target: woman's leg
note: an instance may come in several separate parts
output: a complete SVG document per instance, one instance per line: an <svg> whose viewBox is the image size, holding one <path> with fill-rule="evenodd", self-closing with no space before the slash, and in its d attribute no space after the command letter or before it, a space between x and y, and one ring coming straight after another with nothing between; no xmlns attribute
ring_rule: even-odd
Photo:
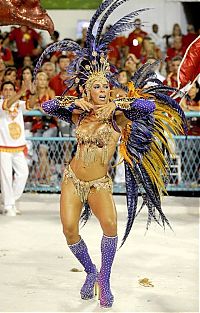
<svg viewBox="0 0 200 313"><path fill-rule="evenodd" d="M117 234L117 215L115 206L111 192L103 189L96 191L92 191L89 196L88 199L89 204L93 212L99 220L104 234L102 238L101 245L101 267L98 279L100 290L100 305L103 307L111 307L113 303L114 299L110 289L110 278L111 270L115 255L116 252L118 239Z"/></svg>
<svg viewBox="0 0 200 313"><path fill-rule="evenodd" d="M77 195L75 187L71 179L68 179L67 182L63 182L61 188L60 209L60 216L63 227L63 232L69 245L76 243L80 240L79 231L79 222L82 206L82 204L78 195Z"/></svg>
<svg viewBox="0 0 200 313"><path fill-rule="evenodd" d="M67 182L63 182L61 191L60 210L60 214L63 227L63 231L70 249L75 256L82 265L87 275L85 282L81 289L80 293L82 299L91 299L94 295L94 286L97 279L97 270L94 264L93 264L89 255L87 247L84 241L80 238L79 231L79 222L81 211L83 205L80 200L79 196L78 196L74 185L71 179L68 179Z"/></svg>
<svg viewBox="0 0 200 313"><path fill-rule="evenodd" d="M110 191L104 189L96 190L93 187L91 191L89 194L88 198L88 202L92 211L99 221L103 231L104 235L111 237L116 236L117 234L117 214L115 205L112 194Z"/></svg>

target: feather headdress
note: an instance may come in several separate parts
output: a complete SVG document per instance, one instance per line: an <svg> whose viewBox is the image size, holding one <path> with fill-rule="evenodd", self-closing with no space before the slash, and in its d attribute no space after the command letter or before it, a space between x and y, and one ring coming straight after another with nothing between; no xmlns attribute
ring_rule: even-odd
<svg viewBox="0 0 200 313"><path fill-rule="evenodd" d="M89 89L93 80L98 76L99 79L105 79L114 86L119 86L116 76L117 69L109 63L107 58L108 52L108 45L113 39L123 31L126 31L133 28L135 24L133 18L142 12L148 10L148 8L134 11L124 16L117 21L103 34L103 28L110 15L120 6L129 0L104 0L92 17L87 31L86 40L86 46L83 48L78 44L72 40L63 40L53 44L46 48L39 59L36 65L34 75L36 74L46 56L55 51L72 51L76 57L74 59L67 68L67 73L69 78L66 82L67 86L65 92L73 86L76 85L80 85ZM94 27L98 21L99 25L97 29L96 35L94 35Z"/></svg>

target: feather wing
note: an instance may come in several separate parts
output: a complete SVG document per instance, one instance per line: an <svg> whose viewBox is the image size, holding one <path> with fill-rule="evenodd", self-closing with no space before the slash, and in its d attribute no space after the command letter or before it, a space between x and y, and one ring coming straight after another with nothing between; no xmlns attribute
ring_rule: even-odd
<svg viewBox="0 0 200 313"><path fill-rule="evenodd" d="M155 103L156 107L153 113L127 124L123 131L120 146L120 152L124 159L126 176L127 203L128 209L128 220L124 236L122 240L122 246L130 233L134 220L144 206L146 205L148 211L147 218L147 230L152 220L156 221L159 225L165 228L166 223L171 228L168 220L164 214L161 207L161 196L167 193L166 188L166 184L168 179L170 166L169 160L169 155L172 154L169 139L172 140L172 134L176 134L183 133L186 126L184 114L178 103L167 94L172 90L160 83L156 86L140 89L134 89L134 84L129 84L129 93L133 98L135 93L139 98L151 98ZM151 77L148 72L148 66L151 74L153 68L146 63L135 76L136 82L138 82L137 86L141 84L140 75L148 81L148 77ZM137 198L140 191L143 201L142 207L137 212Z"/></svg>

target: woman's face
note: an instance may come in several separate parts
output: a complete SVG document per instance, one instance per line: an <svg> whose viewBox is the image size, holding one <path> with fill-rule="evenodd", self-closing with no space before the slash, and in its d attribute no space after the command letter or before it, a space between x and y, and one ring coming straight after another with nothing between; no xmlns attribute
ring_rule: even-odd
<svg viewBox="0 0 200 313"><path fill-rule="evenodd" d="M123 84L127 84L128 80L128 79L126 71L123 71L119 73L118 79L119 83Z"/></svg>
<svg viewBox="0 0 200 313"><path fill-rule="evenodd" d="M194 83L188 92L188 94L192 100L195 98L199 90L196 86L196 84Z"/></svg>
<svg viewBox="0 0 200 313"><path fill-rule="evenodd" d="M31 69L25 69L22 74L22 77L24 81L31 81L32 79L32 74L30 70Z"/></svg>
<svg viewBox="0 0 200 313"><path fill-rule="evenodd" d="M47 88L48 86L48 79L46 74L44 73L38 73L36 77L36 86L40 88Z"/></svg>
<svg viewBox="0 0 200 313"><path fill-rule="evenodd" d="M107 104L109 100L110 92L110 87L108 82L103 82L103 83L98 81L94 81L94 82L91 88L90 92L92 103L96 105Z"/></svg>
<svg viewBox="0 0 200 313"><path fill-rule="evenodd" d="M15 71L11 71L10 73L4 76L4 80L6 81L10 81L14 83L16 82L17 77L17 73Z"/></svg>
<svg viewBox="0 0 200 313"><path fill-rule="evenodd" d="M128 56L125 62L125 69L131 73L134 73L136 71L137 67L137 65L135 61L132 56Z"/></svg>

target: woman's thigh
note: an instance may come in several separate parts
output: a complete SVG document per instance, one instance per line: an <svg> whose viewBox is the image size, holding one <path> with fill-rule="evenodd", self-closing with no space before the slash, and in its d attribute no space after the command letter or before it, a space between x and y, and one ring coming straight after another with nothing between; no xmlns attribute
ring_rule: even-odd
<svg viewBox="0 0 200 313"><path fill-rule="evenodd" d="M115 236L117 232L117 214L115 204L111 192L103 189L99 189L101 190L92 190L89 195L88 198L88 202L92 211L99 221L103 230L104 234L110 236Z"/></svg>
<svg viewBox="0 0 200 313"><path fill-rule="evenodd" d="M76 189L71 179L70 178L66 181L68 182L63 182L61 188L60 209L60 213L61 221L64 227L71 227L75 226L78 227L81 212L83 204L81 203L80 198L77 194Z"/></svg>

